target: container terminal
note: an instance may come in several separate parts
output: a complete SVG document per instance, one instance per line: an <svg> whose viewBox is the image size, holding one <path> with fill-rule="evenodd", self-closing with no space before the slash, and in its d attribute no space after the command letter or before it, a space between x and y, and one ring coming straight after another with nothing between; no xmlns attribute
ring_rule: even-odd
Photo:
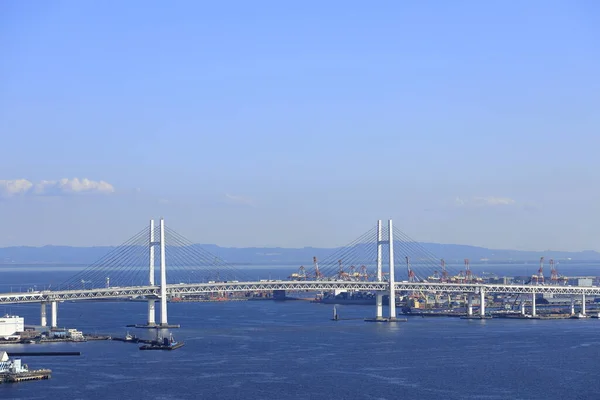
<svg viewBox="0 0 600 400"><path fill-rule="evenodd" d="M468 294L457 293L409 291L396 293L395 306L401 309L401 313L408 315L437 317L442 316L450 316L468 318L489 318L494 317L520 319L600 318L600 297L588 296L584 299L578 296L554 294L536 294L534 299L531 295L517 294L489 294L485 296L487 312L485 316L472 316L472 308L480 306L480 299ZM477 276L471 271L469 259L464 260L465 269L450 277L445 268L445 261L441 260L441 274L438 270L428 277L423 281L430 282L502 284L515 284L539 286L557 285L566 286L591 287L600 283L600 278L587 276L567 277L558 273L554 260L550 259L550 278L544 277L544 257L541 257L537 273L529 276L499 277L495 274L487 273ZM374 293L362 292L351 292L344 289L335 291L318 293L312 302L326 304L349 305L375 305L376 299ZM350 273L344 272L340 264L340 269L335 278L345 278L349 280L366 280L368 276L363 268L360 273L351 267ZM309 279L305 269L301 267L298 272L288 278L300 280ZM414 281L414 274L411 269L410 260L406 257L408 282ZM383 296L383 304L389 304L389 296ZM525 311L534 307L536 311L528 315ZM316 264L315 257L315 270L318 271Z"/></svg>

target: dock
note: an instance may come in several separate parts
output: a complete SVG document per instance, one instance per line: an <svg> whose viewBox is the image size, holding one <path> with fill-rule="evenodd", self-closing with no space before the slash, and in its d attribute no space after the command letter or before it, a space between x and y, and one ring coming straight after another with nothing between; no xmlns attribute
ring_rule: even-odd
<svg viewBox="0 0 600 400"><path fill-rule="evenodd" d="M35 357L44 356L48 356L52 357L59 356L80 356L82 352L7 352L7 355L10 357L35 356Z"/></svg>
<svg viewBox="0 0 600 400"><path fill-rule="evenodd" d="M386 323L401 322L407 322L408 320L409 319L405 318L385 317L380 317L382 318L367 318L363 320L366 322Z"/></svg>
<svg viewBox="0 0 600 400"><path fill-rule="evenodd" d="M40 369L26 372L16 373L0 373L0 383L15 383L27 381L38 380L45 380L50 379L52 370L46 369Z"/></svg>

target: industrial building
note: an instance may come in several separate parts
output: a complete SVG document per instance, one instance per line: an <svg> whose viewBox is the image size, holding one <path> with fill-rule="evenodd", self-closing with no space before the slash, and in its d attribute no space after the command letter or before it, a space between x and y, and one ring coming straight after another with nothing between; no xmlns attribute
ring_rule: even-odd
<svg viewBox="0 0 600 400"><path fill-rule="evenodd" d="M0 338L7 339L12 336L19 332L24 332L24 317L6 315L0 319Z"/></svg>

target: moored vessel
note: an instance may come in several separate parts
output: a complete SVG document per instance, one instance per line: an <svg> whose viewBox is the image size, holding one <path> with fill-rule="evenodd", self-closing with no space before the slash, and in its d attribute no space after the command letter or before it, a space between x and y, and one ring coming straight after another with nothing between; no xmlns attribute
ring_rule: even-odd
<svg viewBox="0 0 600 400"><path fill-rule="evenodd" d="M175 341L171 333L168 338L162 338L162 340L157 340L145 345L140 346L139 350L174 350L183 346L184 346L184 342L179 342Z"/></svg>
<svg viewBox="0 0 600 400"><path fill-rule="evenodd" d="M51 375L51 370L47 369L34 370L30 370L26 364L22 364L20 359L10 359L7 352L0 352L0 383L10 383L34 380L49 379Z"/></svg>

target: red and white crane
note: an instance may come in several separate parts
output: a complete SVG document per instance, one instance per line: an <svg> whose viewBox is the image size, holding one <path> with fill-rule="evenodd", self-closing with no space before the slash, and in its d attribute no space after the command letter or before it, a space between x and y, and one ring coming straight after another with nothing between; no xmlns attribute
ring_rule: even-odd
<svg viewBox="0 0 600 400"><path fill-rule="evenodd" d="M470 269L470 262L468 258L466 258L464 259L465 271L465 278L466 282L470 282L473 280L472 275L472 273Z"/></svg>
<svg viewBox="0 0 600 400"><path fill-rule="evenodd" d="M443 283L448 282L448 273L446 269L445 259L441 259L441 262L442 276L441 280Z"/></svg>
<svg viewBox="0 0 600 400"><path fill-rule="evenodd" d="M414 272L411 268L410 263L410 259L407 255L405 258L407 267L408 281L410 282L414 282L415 280L415 276Z"/></svg>
<svg viewBox="0 0 600 400"><path fill-rule="evenodd" d="M320 272L316 256L313 257L313 261L315 272L315 277L317 280L323 277L322 273Z"/></svg>
<svg viewBox="0 0 600 400"><path fill-rule="evenodd" d="M556 285L557 284L559 279L557 270L556 269L555 264L553 259L550 259L549 261L551 272L551 283Z"/></svg>

